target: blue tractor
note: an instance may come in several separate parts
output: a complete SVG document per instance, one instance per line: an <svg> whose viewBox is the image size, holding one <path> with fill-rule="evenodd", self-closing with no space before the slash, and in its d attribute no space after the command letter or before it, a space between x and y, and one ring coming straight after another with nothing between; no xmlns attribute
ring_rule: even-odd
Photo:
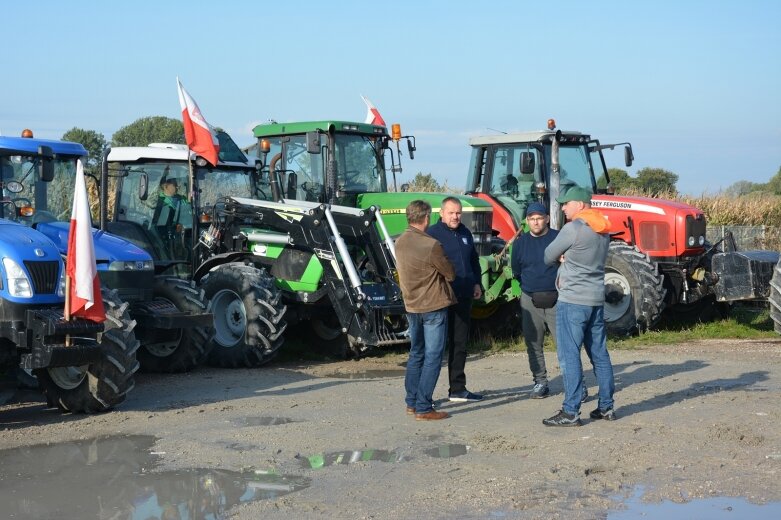
<svg viewBox="0 0 781 520"><path fill-rule="evenodd" d="M65 278L63 255L67 249L67 226L64 247L41 228L58 218L46 208L46 189L36 189L51 183L57 170L75 171L75 158L87 155L85 149L79 144L0 136L0 337L0 369L21 368L36 377L49 405L65 411L90 413L106 411L122 402L134 385L134 374L139 366L136 355L139 343L133 332L134 324L116 291L102 290L107 316L106 322L98 323L83 319L64 320ZM136 266L151 261L145 253L124 243L121 253ZM96 239L96 251L107 244ZM72 202L72 186L68 192ZM70 219L69 211L63 218Z"/></svg>
<svg viewBox="0 0 781 520"><path fill-rule="evenodd" d="M104 287L115 290L118 298L129 305L128 314L136 324L134 334L141 344L136 355L142 370L153 372L185 372L202 363L207 357L213 332L213 319L205 293L188 280L158 273L159 268L148 253L128 240L96 229L94 235L98 274ZM18 219L35 228L53 241L64 256L67 249L70 217L75 177L75 160L80 157L86 159L86 151L80 144L56 141L28 139L15 139L29 150L43 143L53 148L57 159L51 181L23 184L20 194L32 207L31 215ZM88 175L94 182L87 182L94 205L93 217L97 218L97 205L100 182L94 175Z"/></svg>

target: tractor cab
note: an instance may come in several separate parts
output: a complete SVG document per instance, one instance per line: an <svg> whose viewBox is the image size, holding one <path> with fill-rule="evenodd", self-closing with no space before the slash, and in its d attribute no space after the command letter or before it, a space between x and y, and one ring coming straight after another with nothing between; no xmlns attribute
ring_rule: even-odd
<svg viewBox="0 0 781 520"><path fill-rule="evenodd" d="M550 208L551 226L557 229L563 225L563 216L554 198L573 186L579 186L593 193L606 193L610 184L602 150L607 148L611 149L619 145L600 145L599 141L579 132L555 130L555 123L550 120L548 131L529 132L491 136L475 137L470 140L472 152L467 181L467 193L489 201L495 206L494 227L499 233L499 238L510 240L524 220L528 203L540 201ZM624 143L627 166L631 165L631 144Z"/></svg>
<svg viewBox="0 0 781 520"><path fill-rule="evenodd" d="M220 144L219 162L215 167L189 151L186 145L154 143L146 147L124 147L111 149L107 157L106 175L110 193L115 197L115 204L106 204L106 228L109 232L123 236L152 254L157 272L188 278L192 276L195 266L200 263L196 252L200 232L208 228L212 221L215 208L223 207L228 197L265 198L270 188L259 179L254 163L243 154L227 134L219 132Z"/></svg>
<svg viewBox="0 0 781 520"><path fill-rule="evenodd" d="M0 201L0 218L11 220L32 227L42 222L70 222L73 199L73 185L75 181L77 159L86 158L87 153L83 146L77 143L38 139L0 136L0 146L4 150L0 158L0 186L2 186L2 197Z"/></svg>
<svg viewBox="0 0 781 520"><path fill-rule="evenodd" d="M323 202L355 207L359 195L365 193L384 193L389 191L386 176L385 151L389 150L393 180L393 191L396 191L395 174L401 171L399 141L406 140L408 144L408 152L413 158L415 149L413 136L401 136L399 125L394 125L393 134L389 136L386 127L360 123L337 121L282 123L273 123L256 126L253 131L258 142L246 150L250 156L257 156L263 164L271 190L269 200L279 200L283 198L314 202ZM391 145L395 142L397 152L395 156Z"/></svg>

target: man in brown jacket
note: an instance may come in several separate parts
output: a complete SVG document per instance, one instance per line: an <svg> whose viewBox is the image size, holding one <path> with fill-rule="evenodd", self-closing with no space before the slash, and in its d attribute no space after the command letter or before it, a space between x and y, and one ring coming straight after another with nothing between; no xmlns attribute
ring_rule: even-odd
<svg viewBox="0 0 781 520"><path fill-rule="evenodd" d="M431 204L421 200L414 200L406 207L406 215L409 227L399 238L395 244L400 285L408 317L411 345L405 380L407 414L415 414L416 420L438 420L448 418L448 413L433 410L433 394L440 372L447 330L447 308L457 302L450 284L455 278L455 271L440 243L425 232L430 222Z"/></svg>

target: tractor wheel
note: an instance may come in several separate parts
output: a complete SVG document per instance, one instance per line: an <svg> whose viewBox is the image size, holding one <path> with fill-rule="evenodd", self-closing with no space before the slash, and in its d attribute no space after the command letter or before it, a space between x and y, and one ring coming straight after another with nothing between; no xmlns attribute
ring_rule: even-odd
<svg viewBox="0 0 781 520"><path fill-rule="evenodd" d="M315 340L313 346L314 351L329 358L342 360L360 357L360 353L352 349L348 335L342 332L342 327L335 313L332 310L330 313L312 317L308 322L309 329L307 332L315 336Z"/></svg>
<svg viewBox="0 0 781 520"><path fill-rule="evenodd" d="M207 297L211 302L214 318L215 334L212 341L213 347L208 359L210 365L222 367L257 367L270 361L276 354L283 342L283 333L287 325L283 318L287 308L280 300L282 295L274 285L273 279L265 270L242 264L225 264L208 273L202 280L202 286Z"/></svg>
<svg viewBox="0 0 781 520"><path fill-rule="evenodd" d="M615 336L624 336L647 330L655 325L659 319L664 306L664 295L663 280L656 266L651 264L646 255L622 242L611 242L605 267L605 293L604 316L608 333Z"/></svg>
<svg viewBox="0 0 781 520"><path fill-rule="evenodd" d="M138 352L138 358L143 371L173 373L189 371L205 361L212 345L213 327L195 327L164 331L156 331L154 340L144 341ZM155 299L161 299L174 306L181 312L201 313L209 312L210 304L205 297L205 293L192 282L173 277L160 277L155 281L154 294Z"/></svg>
<svg viewBox="0 0 781 520"><path fill-rule="evenodd" d="M133 374L140 368L135 356L139 343L133 332L135 322L131 320L127 310L128 305L119 300L116 290L102 289L102 295L107 317L104 323L105 330L102 336L101 346L105 356L102 360L84 366L56 367L33 370L50 406L56 406L64 411L79 413L95 413L107 411L122 402L134 385Z"/></svg>
<svg viewBox="0 0 781 520"><path fill-rule="evenodd" d="M480 339L489 337L496 338L511 338L517 336L521 333L521 316L519 300L515 299L507 302L504 301L496 302L483 306L479 306L473 305L471 313L471 331L470 335L474 338Z"/></svg>
<svg viewBox="0 0 781 520"><path fill-rule="evenodd" d="M771 285L769 298L770 308L770 315L774 325L774 330L781 335L781 259L776 265L770 284Z"/></svg>

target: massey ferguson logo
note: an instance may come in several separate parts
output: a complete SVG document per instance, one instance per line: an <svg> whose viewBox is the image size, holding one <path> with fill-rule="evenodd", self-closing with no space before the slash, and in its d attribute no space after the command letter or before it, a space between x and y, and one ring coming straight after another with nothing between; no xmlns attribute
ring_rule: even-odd
<svg viewBox="0 0 781 520"><path fill-rule="evenodd" d="M645 204L621 201L601 200L592 199L591 205L596 208L611 209L618 209L636 212L652 213L662 215L666 214L662 208L661 208Z"/></svg>

